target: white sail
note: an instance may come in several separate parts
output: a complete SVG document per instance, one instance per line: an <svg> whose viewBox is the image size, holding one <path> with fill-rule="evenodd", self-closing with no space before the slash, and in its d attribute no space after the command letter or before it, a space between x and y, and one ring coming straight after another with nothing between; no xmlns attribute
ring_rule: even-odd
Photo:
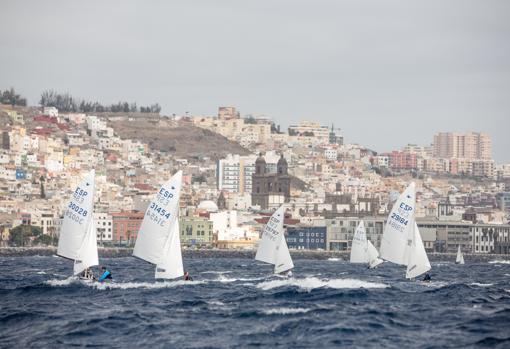
<svg viewBox="0 0 510 349"><path fill-rule="evenodd" d="M279 245L277 246L276 260L274 272L276 274L282 273L289 270L294 268L294 267L286 241L284 234L282 232Z"/></svg>
<svg viewBox="0 0 510 349"><path fill-rule="evenodd" d="M79 249L77 258L74 262L74 275L80 274L82 272L86 269L99 264L98 259L97 239L96 232L96 227L95 223L92 218L91 220L81 247Z"/></svg>
<svg viewBox="0 0 510 349"><path fill-rule="evenodd" d="M276 257L277 247L280 241L280 235L283 234L284 211L284 207L282 205L270 218L263 231L259 244L255 259L260 261L272 264L276 264Z"/></svg>
<svg viewBox="0 0 510 349"><path fill-rule="evenodd" d="M371 240L367 240L367 249L368 263L370 268L374 268L383 263L383 260L379 258L379 254L377 250L370 241Z"/></svg>
<svg viewBox="0 0 510 349"><path fill-rule="evenodd" d="M82 246L93 215L93 204L95 172L93 169L75 189L70 201L67 205L64 216L60 232L57 253L60 256L75 260L79 258L79 251Z"/></svg>
<svg viewBox="0 0 510 349"><path fill-rule="evenodd" d="M431 266L426 253L417 224L414 222L414 228L412 232L412 239L410 243L409 250L409 261L408 259L406 278L414 278L430 270Z"/></svg>
<svg viewBox="0 0 510 349"><path fill-rule="evenodd" d="M279 273L294 268L285 238L283 225L284 221L284 208L283 204L270 218L264 229L255 258L256 260L275 265L275 273Z"/></svg>
<svg viewBox="0 0 510 349"><path fill-rule="evenodd" d="M350 259L350 263L367 263L369 262L367 250L368 247L366 233L364 224L361 220L358 226L353 237L351 249Z"/></svg>
<svg viewBox="0 0 510 349"><path fill-rule="evenodd" d="M146 261L157 265L164 262L167 251L165 247L170 235L172 222L177 218L182 176L182 171L179 171L161 187L149 205L147 209L139 231L133 252L133 255Z"/></svg>
<svg viewBox="0 0 510 349"><path fill-rule="evenodd" d="M464 264L464 260L463 255L459 244L458 249L456 260L456 264Z"/></svg>
<svg viewBox="0 0 510 349"><path fill-rule="evenodd" d="M415 221L415 185L413 181L396 201L387 220L381 243L380 254L382 259L398 264L407 265L408 259L406 248L408 238L414 227Z"/></svg>
<svg viewBox="0 0 510 349"><path fill-rule="evenodd" d="M166 252L162 261L156 266L155 277L157 279L172 279L180 277L184 275L183 263L182 258L180 239L179 219L177 214L177 217L173 220L172 225L171 231L167 242L165 245L165 250Z"/></svg>

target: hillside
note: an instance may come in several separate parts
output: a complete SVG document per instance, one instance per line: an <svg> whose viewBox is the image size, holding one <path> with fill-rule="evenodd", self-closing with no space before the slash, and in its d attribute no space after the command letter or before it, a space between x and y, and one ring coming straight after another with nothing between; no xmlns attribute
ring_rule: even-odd
<svg viewBox="0 0 510 349"><path fill-rule="evenodd" d="M136 139L148 144L153 149L173 153L176 157L189 158L194 158L206 156L216 159L223 158L226 154L233 153L244 155L251 153L236 142L231 141L224 137L208 130L185 124L177 125L178 126L144 120L133 120L127 121L124 120L120 121L110 121L109 124L122 139Z"/></svg>

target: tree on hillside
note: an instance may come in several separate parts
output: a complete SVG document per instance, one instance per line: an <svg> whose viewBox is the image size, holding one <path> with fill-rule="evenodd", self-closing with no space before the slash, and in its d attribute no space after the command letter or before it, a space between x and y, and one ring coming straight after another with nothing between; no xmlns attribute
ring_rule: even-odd
<svg viewBox="0 0 510 349"><path fill-rule="evenodd" d="M4 92L0 91L0 103L5 104L11 105L12 106L26 106L27 102L26 98L22 98L19 93L18 95L12 86L10 89L6 89Z"/></svg>
<svg viewBox="0 0 510 349"><path fill-rule="evenodd" d="M44 107L55 107L63 112L79 112L88 113L99 112L97 113L106 112L122 112L126 113L138 111L137 102L130 103L123 101L109 105L103 105L98 102L93 102L84 100L80 100L73 97L68 93L59 93L53 90L46 90L41 94L40 105ZM140 112L145 113L160 113L161 109L160 104L156 103L146 107L140 107Z"/></svg>
<svg viewBox="0 0 510 349"><path fill-rule="evenodd" d="M45 199L46 197L44 185L45 180L44 176L40 176L40 195L41 199Z"/></svg>
<svg viewBox="0 0 510 349"><path fill-rule="evenodd" d="M41 228L29 225L20 225L10 230L9 243L14 246L24 246L29 245L30 241L32 237L38 237L43 234Z"/></svg>

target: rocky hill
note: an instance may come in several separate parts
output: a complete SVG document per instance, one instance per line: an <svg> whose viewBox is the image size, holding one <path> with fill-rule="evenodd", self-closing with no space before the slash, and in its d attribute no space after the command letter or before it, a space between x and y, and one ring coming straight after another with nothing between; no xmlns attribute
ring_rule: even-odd
<svg viewBox="0 0 510 349"><path fill-rule="evenodd" d="M148 144L153 149L173 153L176 157L189 158L198 158L206 156L215 159L223 158L227 154L231 153L244 155L250 153L247 149L243 148L239 144L211 131L196 127L189 124L174 124L166 122L155 122L145 119L133 119L129 120L110 121L109 124L122 139L136 139Z"/></svg>

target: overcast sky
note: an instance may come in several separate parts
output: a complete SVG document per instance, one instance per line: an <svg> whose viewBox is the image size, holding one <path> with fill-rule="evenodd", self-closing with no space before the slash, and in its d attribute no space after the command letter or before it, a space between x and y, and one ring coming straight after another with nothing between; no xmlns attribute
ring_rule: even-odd
<svg viewBox="0 0 510 349"><path fill-rule="evenodd" d="M160 102L165 114L215 114L219 105L236 105L242 114L266 115L286 127L301 120L314 120L341 128L346 141L363 144L378 151L397 149L408 143L429 144L437 131L484 131L492 135L494 157L499 162L510 162L510 1L445 1L359 1L276 0L188 1L37 1L3 0L0 9L0 90L12 86L28 98L30 104L37 104L41 91L49 88L69 92L74 96L108 103L127 100L145 104Z"/></svg>

